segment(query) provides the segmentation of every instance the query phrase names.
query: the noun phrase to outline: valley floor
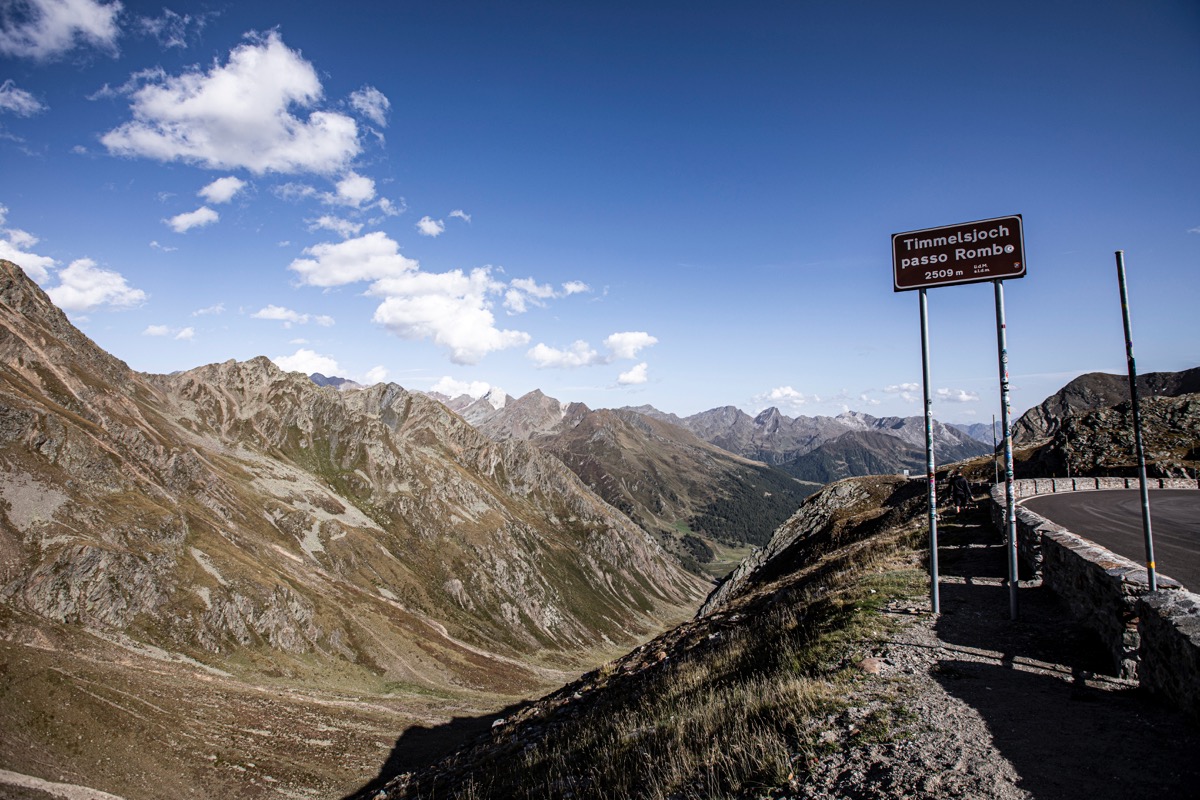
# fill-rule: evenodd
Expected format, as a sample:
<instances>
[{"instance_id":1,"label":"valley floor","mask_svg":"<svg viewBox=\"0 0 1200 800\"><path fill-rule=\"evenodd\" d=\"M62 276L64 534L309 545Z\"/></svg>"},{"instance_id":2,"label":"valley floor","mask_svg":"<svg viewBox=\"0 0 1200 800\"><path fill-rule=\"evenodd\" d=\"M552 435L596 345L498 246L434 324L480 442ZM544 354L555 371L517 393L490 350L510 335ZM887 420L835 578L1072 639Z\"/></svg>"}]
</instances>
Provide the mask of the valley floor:
<instances>
[{"instance_id":1,"label":"valley floor","mask_svg":"<svg viewBox=\"0 0 1200 800\"><path fill-rule=\"evenodd\" d=\"M381 772L405 766L408 758L437 756L485 726L487 720L521 697L466 689L456 692L418 691L419 687L399 686L373 694L353 685L354 676L322 675L324 687L295 688L283 677L273 682L254 682L141 648L121 645L77 630L28 625L9 617L0 628L0 799L137 800L159 798L304 800L341 797L367 784ZM577 676L578 671L534 667L544 691ZM591 654L593 664L613 654Z\"/></svg>"}]
</instances>

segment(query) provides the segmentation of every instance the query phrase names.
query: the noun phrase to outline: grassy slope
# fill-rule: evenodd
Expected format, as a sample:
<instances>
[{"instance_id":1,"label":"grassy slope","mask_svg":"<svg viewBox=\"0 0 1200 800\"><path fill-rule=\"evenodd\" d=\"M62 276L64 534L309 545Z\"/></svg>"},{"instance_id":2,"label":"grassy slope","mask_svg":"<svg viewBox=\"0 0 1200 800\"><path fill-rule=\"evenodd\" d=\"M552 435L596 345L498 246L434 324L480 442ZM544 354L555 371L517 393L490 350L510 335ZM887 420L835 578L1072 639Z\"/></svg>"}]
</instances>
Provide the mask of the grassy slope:
<instances>
[{"instance_id":1,"label":"grassy slope","mask_svg":"<svg viewBox=\"0 0 1200 800\"><path fill-rule=\"evenodd\" d=\"M823 735L861 673L855 667L873 639L884 634L887 622L875 611L892 598L920 595L925 581L918 551L920 494L901 482L860 479L871 483L871 500L841 511L776 560L773 577L750 585L714 612L683 625L538 702L520 709L473 747L392 784L387 797L538 797L571 795L577 798L639 797L652 798L741 795L789 785L823 746ZM860 723L858 736L887 737L893 720L878 715Z\"/></svg>"}]
</instances>

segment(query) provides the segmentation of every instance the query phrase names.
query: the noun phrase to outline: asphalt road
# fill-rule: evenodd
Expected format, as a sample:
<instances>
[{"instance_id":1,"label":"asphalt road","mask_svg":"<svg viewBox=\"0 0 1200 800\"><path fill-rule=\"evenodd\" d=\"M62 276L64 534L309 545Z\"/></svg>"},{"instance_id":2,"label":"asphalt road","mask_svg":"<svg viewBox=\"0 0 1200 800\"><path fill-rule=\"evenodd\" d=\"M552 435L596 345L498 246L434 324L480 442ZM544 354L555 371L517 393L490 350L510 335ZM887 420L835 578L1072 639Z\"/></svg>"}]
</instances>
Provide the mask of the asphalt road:
<instances>
[{"instance_id":1,"label":"asphalt road","mask_svg":"<svg viewBox=\"0 0 1200 800\"><path fill-rule=\"evenodd\" d=\"M1027 508L1073 532L1141 564L1145 563L1145 553L1140 494L1139 490L1102 490L1041 495L1023 501ZM1159 574L1175 578L1191 591L1200 591L1200 490L1151 489L1149 495L1155 561Z\"/></svg>"}]
</instances>

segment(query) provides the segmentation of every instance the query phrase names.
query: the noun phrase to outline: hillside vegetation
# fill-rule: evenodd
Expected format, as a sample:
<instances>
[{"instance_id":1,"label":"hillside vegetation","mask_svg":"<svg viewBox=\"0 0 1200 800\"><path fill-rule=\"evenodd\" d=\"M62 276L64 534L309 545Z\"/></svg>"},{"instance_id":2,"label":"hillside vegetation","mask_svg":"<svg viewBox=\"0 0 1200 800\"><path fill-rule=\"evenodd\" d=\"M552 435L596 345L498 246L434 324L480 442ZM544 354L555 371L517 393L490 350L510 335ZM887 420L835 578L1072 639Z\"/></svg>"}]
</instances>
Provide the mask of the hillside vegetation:
<instances>
[{"instance_id":1,"label":"hillside vegetation","mask_svg":"<svg viewBox=\"0 0 1200 800\"><path fill-rule=\"evenodd\" d=\"M645 798L741 796L797 781L810 761L830 746L833 722L847 707L846 696L865 674L858 666L889 626L878 611L890 602L919 595L924 585L918 546L920 485L901 481L861 478L817 494L776 533L770 569L738 570L698 617L545 698L513 711L479 743L425 770L398 777L381 792L374 786L361 797L414 798L453 797L508 797ZM860 736L887 739L897 722L885 705L862 720Z\"/></svg>"}]
</instances>

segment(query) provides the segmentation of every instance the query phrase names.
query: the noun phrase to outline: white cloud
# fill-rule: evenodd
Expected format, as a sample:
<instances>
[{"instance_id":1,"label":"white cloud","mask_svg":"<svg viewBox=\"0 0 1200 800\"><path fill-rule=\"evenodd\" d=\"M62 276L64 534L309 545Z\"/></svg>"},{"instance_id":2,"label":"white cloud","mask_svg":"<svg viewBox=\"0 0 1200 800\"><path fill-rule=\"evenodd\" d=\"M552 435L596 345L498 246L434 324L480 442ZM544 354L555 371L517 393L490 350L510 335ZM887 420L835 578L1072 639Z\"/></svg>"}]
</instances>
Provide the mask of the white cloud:
<instances>
[{"instance_id":1,"label":"white cloud","mask_svg":"<svg viewBox=\"0 0 1200 800\"><path fill-rule=\"evenodd\" d=\"M503 284L493 281L487 268L478 268L468 275L459 270L443 273L413 272L377 280L367 292L385 298L376 310L374 320L404 339L428 339L450 351L451 362L461 364L475 364L490 352L527 344L530 337L525 332L497 329L488 296L503 289Z\"/></svg>"},{"instance_id":2,"label":"white cloud","mask_svg":"<svg viewBox=\"0 0 1200 800\"><path fill-rule=\"evenodd\" d=\"M457 209L450 212L448 216L452 218L458 218L468 223L470 223L472 219L471 215L460 209Z\"/></svg>"},{"instance_id":3,"label":"white cloud","mask_svg":"<svg viewBox=\"0 0 1200 800\"><path fill-rule=\"evenodd\" d=\"M621 332L613 334L606 338L604 344L612 353L612 359L634 359L642 349L652 346L658 342L657 338L645 332Z\"/></svg>"},{"instance_id":4,"label":"white cloud","mask_svg":"<svg viewBox=\"0 0 1200 800\"><path fill-rule=\"evenodd\" d=\"M587 284L580 281L570 281L562 284L563 295L568 296L575 294L590 292L592 288Z\"/></svg>"},{"instance_id":5,"label":"white cloud","mask_svg":"<svg viewBox=\"0 0 1200 800\"><path fill-rule=\"evenodd\" d=\"M11 261L21 267L31 279L40 284L44 283L49 278L49 272L57 263L55 259L30 252L29 249L37 244L39 239L23 230L14 228L7 228L0 231L4 235L0 239L0 258ZM0 226L6 222L8 208L0 204Z\"/></svg>"},{"instance_id":6,"label":"white cloud","mask_svg":"<svg viewBox=\"0 0 1200 800\"><path fill-rule=\"evenodd\" d=\"M342 205L360 209L376 197L375 183L373 179L351 171L335 183L335 193L323 193L322 198L325 203L333 205Z\"/></svg>"},{"instance_id":7,"label":"white cloud","mask_svg":"<svg viewBox=\"0 0 1200 800\"><path fill-rule=\"evenodd\" d=\"M335 172L345 167L361 150L356 122L344 114L313 109L324 93L315 69L296 52L284 45L277 31L253 38L230 52L227 64L214 64L208 71L194 70L176 76L144 75L145 84L131 91L132 120L106 133L100 140L113 154L194 163L215 169L245 168L255 173ZM298 116L294 111L309 111L307 117Z\"/></svg>"},{"instance_id":8,"label":"white cloud","mask_svg":"<svg viewBox=\"0 0 1200 800\"><path fill-rule=\"evenodd\" d=\"M4 12L0 14L0 55L47 60L64 54L78 45L89 44L115 53L118 35L117 16L122 10L121 2L103 3L94 0L25 0L21 2L6 2Z\"/></svg>"},{"instance_id":9,"label":"white cloud","mask_svg":"<svg viewBox=\"0 0 1200 800\"><path fill-rule=\"evenodd\" d=\"M540 343L528 351L527 355L535 364L539 368L569 368L607 363L608 360L584 341L578 339L566 350L555 349Z\"/></svg>"},{"instance_id":10,"label":"white cloud","mask_svg":"<svg viewBox=\"0 0 1200 800\"><path fill-rule=\"evenodd\" d=\"M524 332L497 328L492 310L492 296L504 292L505 284L492 279L490 267L475 269L468 274L458 270L442 273L421 272L417 261L400 254L398 244L381 231L336 243L320 243L304 250L305 258L294 260L288 268L299 274L302 284L326 288L366 281L372 282L365 294L382 298L372 319L399 337L412 340L427 339L448 350L453 363L474 364L490 352L527 344L530 337Z\"/></svg>"},{"instance_id":11,"label":"white cloud","mask_svg":"<svg viewBox=\"0 0 1200 800\"><path fill-rule=\"evenodd\" d=\"M215 204L220 204L230 202L236 194L246 186L246 182L234 176L226 176L215 180L201 189L197 194L209 202Z\"/></svg>"},{"instance_id":12,"label":"white cloud","mask_svg":"<svg viewBox=\"0 0 1200 800\"><path fill-rule=\"evenodd\" d=\"M648 372L648 364L644 362L635 366L626 372L620 374L618 378L618 384L623 385L634 385L643 384L648 381L647 370Z\"/></svg>"},{"instance_id":13,"label":"white cloud","mask_svg":"<svg viewBox=\"0 0 1200 800\"><path fill-rule=\"evenodd\" d=\"M372 385L386 381L389 373L387 369L382 365L378 365L368 370L365 376L366 385Z\"/></svg>"},{"instance_id":14,"label":"white cloud","mask_svg":"<svg viewBox=\"0 0 1200 800\"><path fill-rule=\"evenodd\" d=\"M308 349L301 348L289 356L277 356L271 359L280 368L289 372L299 372L309 375L313 373L319 373L329 376L339 375L342 371L335 359L330 356L320 354Z\"/></svg>"},{"instance_id":15,"label":"white cloud","mask_svg":"<svg viewBox=\"0 0 1200 800\"><path fill-rule=\"evenodd\" d=\"M482 397L494 388L489 383L481 381L465 381L457 380L449 376L443 376L431 387L431 391L436 392L454 398L465 394L475 399Z\"/></svg>"},{"instance_id":16,"label":"white cloud","mask_svg":"<svg viewBox=\"0 0 1200 800\"><path fill-rule=\"evenodd\" d=\"M887 393L910 393L918 391L921 389L921 385L917 383L908 382L910 383L895 384L886 386L883 391Z\"/></svg>"},{"instance_id":17,"label":"white cloud","mask_svg":"<svg viewBox=\"0 0 1200 800\"><path fill-rule=\"evenodd\" d=\"M510 312L515 314L524 313L527 309L527 302L540 307L545 307L544 300L559 296L549 284L538 284L531 278L512 280L505 294L504 305Z\"/></svg>"},{"instance_id":18,"label":"white cloud","mask_svg":"<svg viewBox=\"0 0 1200 800\"><path fill-rule=\"evenodd\" d=\"M363 224L330 215L324 215L315 220L309 221L308 226L309 230L325 229L338 234L344 238L355 236L361 231Z\"/></svg>"},{"instance_id":19,"label":"white cloud","mask_svg":"<svg viewBox=\"0 0 1200 800\"><path fill-rule=\"evenodd\" d=\"M1197 227L1190 228L1187 232L1192 233L1200 234L1200 226L1195 226Z\"/></svg>"},{"instance_id":20,"label":"white cloud","mask_svg":"<svg viewBox=\"0 0 1200 800\"><path fill-rule=\"evenodd\" d=\"M206 226L219 220L219 213L206 206L202 206L194 211L179 214L163 221L177 233L184 233L193 228Z\"/></svg>"},{"instance_id":21,"label":"white cloud","mask_svg":"<svg viewBox=\"0 0 1200 800\"><path fill-rule=\"evenodd\" d=\"M178 248L171 246L167 246L163 245L156 240L152 240L149 244L149 247L164 252L175 252Z\"/></svg>"},{"instance_id":22,"label":"white cloud","mask_svg":"<svg viewBox=\"0 0 1200 800\"><path fill-rule=\"evenodd\" d=\"M217 304L204 308L198 309L192 312L192 316L219 315L225 311L224 303L217 303Z\"/></svg>"},{"instance_id":23,"label":"white cloud","mask_svg":"<svg viewBox=\"0 0 1200 800\"><path fill-rule=\"evenodd\" d=\"M387 97L379 90L371 86L365 86L361 89L352 93L349 100L351 107L380 127L387 127L387 113L390 109L391 104Z\"/></svg>"},{"instance_id":24,"label":"white cloud","mask_svg":"<svg viewBox=\"0 0 1200 800\"><path fill-rule=\"evenodd\" d=\"M610 364L618 360L634 359L642 349L657 343L658 339L644 332L619 332L611 335L604 340L604 345L610 351L603 355L591 347L587 342L580 340L575 342L566 350L556 349L540 343L527 352L527 356L538 368L566 368ZM633 377L637 372L636 368L628 373Z\"/></svg>"},{"instance_id":25,"label":"white cloud","mask_svg":"<svg viewBox=\"0 0 1200 800\"><path fill-rule=\"evenodd\" d=\"M434 220L428 216L424 216L417 222L415 226L421 235L432 237L436 237L445 231L445 223L440 220Z\"/></svg>"},{"instance_id":26,"label":"white cloud","mask_svg":"<svg viewBox=\"0 0 1200 800\"><path fill-rule=\"evenodd\" d=\"M117 272L98 268L93 260L85 258L75 261L58 273L59 285L45 290L55 305L66 311L84 311L103 306L118 308L127 308L140 305L148 299L145 293L128 285L125 278Z\"/></svg>"},{"instance_id":27,"label":"white cloud","mask_svg":"<svg viewBox=\"0 0 1200 800\"><path fill-rule=\"evenodd\" d=\"M47 110L46 106L38 100L30 93L16 87L13 80L9 79L0 84L0 111L7 111L21 117L30 117Z\"/></svg>"},{"instance_id":28,"label":"white cloud","mask_svg":"<svg viewBox=\"0 0 1200 800\"><path fill-rule=\"evenodd\" d=\"M171 336L177 340L192 340L195 336L195 329L191 326L180 329L174 329L166 325L149 325L142 331L142 335L153 337L164 337Z\"/></svg>"},{"instance_id":29,"label":"white cloud","mask_svg":"<svg viewBox=\"0 0 1200 800\"><path fill-rule=\"evenodd\" d=\"M251 318L284 322L284 328L289 328L294 324L306 324L311 321L323 327L329 327L335 324L335 320L327 315L311 315L283 307L270 304L269 305L252 314Z\"/></svg>"},{"instance_id":30,"label":"white cloud","mask_svg":"<svg viewBox=\"0 0 1200 800\"><path fill-rule=\"evenodd\" d=\"M812 403L821 403L821 397L817 395L806 395L790 386L780 386L772 389L753 398L755 404L760 407L774 406L792 412Z\"/></svg>"},{"instance_id":31,"label":"white cloud","mask_svg":"<svg viewBox=\"0 0 1200 800\"><path fill-rule=\"evenodd\" d=\"M980 399L977 393L960 389L938 388L935 393L936 399L942 401L960 403L976 402Z\"/></svg>"},{"instance_id":32,"label":"white cloud","mask_svg":"<svg viewBox=\"0 0 1200 800\"><path fill-rule=\"evenodd\" d=\"M288 267L299 274L303 284L321 287L333 287L361 281L372 281L384 278L400 276L418 269L418 262L401 255L397 243L382 232L378 231L338 243L321 243L305 249L304 254L314 258L294 260Z\"/></svg>"}]
</instances>

